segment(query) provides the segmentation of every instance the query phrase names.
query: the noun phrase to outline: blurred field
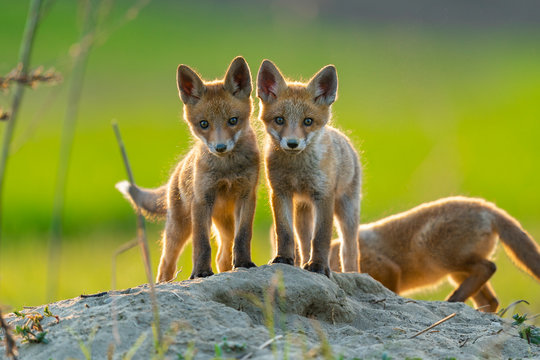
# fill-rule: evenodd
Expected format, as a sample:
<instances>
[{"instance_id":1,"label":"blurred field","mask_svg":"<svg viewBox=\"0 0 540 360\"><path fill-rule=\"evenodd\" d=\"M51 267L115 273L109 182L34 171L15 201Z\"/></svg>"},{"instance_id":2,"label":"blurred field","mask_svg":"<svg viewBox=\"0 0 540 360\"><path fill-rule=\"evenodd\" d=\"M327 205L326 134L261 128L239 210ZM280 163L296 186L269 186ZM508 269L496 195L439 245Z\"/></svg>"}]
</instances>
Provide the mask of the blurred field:
<instances>
[{"instance_id":1,"label":"blurred field","mask_svg":"<svg viewBox=\"0 0 540 360\"><path fill-rule=\"evenodd\" d=\"M458 194L483 197L496 203L518 219L535 238L540 240L540 144L540 29L531 25L504 27L419 26L408 24L358 23L299 15L290 9L255 3L238 8L225 2L152 2L136 19L115 31L92 52L86 78L68 183L60 284L56 300L110 288L110 262L114 249L135 236L135 220L132 210L112 186L126 176L109 122L114 118L119 122L138 183L147 187L163 184L179 156L187 151L192 141L182 118L174 75L178 63L192 65L207 79L221 77L233 56L245 55L254 76L262 59L270 58L292 79L307 79L326 63L336 64L339 76L339 98L334 107L335 125L346 131L362 154L365 172L362 222L368 222L435 198ZM26 94L16 134L15 148L9 163L5 192L3 236L0 251L0 302L16 308L45 302L46 258L61 127L65 106L66 83L55 87L42 86ZM58 0L39 28L32 65L56 66L69 79L69 49L78 36L76 3ZM506 256L499 253L493 284L503 306L519 298L532 302L530 312L540 313L540 285L510 264ZM0 59L0 74L7 74L15 65L27 8L26 2L3 3L0 13L2 55ZM255 262L261 265L269 260L268 230L271 219L264 185L261 181L253 247ZM118 287L134 286L144 282L144 269L137 249L121 256L118 274ZM150 226L149 236L155 273L159 254L158 243L161 224ZM191 270L190 247L182 255L180 280L188 277ZM417 298L443 299L451 290L444 288ZM113 18L119 18L128 7L125 2L113 9ZM8 108L9 96L0 96L0 107Z\"/></svg>"}]
</instances>

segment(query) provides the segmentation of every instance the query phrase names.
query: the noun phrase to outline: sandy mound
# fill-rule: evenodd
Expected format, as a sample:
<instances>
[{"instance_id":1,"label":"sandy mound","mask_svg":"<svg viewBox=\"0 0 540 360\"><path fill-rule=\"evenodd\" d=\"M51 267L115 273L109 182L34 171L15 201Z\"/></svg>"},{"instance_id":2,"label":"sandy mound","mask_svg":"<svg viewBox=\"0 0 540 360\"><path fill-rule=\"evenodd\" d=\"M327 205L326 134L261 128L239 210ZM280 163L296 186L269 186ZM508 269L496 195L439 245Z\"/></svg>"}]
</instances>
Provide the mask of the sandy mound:
<instances>
[{"instance_id":1,"label":"sandy mound","mask_svg":"<svg viewBox=\"0 0 540 360\"><path fill-rule=\"evenodd\" d=\"M459 359L486 358L540 358L540 346L528 344L508 322L493 315L480 313L463 304L436 302L413 301L394 295L368 276L361 274L333 274L332 279L289 266L280 264L220 274L204 279L156 285L167 359L179 359L179 353L187 357L192 350L196 351L195 359L210 359L221 353L223 358L241 358L250 353L256 359L283 359L285 351L290 359L300 359L307 355L316 358L382 358L386 355L395 359L413 357L441 359L452 357ZM83 352L86 347L94 359L106 359L109 352L115 360L134 354L133 359L150 359L156 354L151 327L152 319L151 303L147 285L126 290L112 292L96 297L69 299L49 305L50 311L61 319L58 323L53 317L45 317L42 322L49 344L19 344L19 359L47 359L86 358ZM416 338L410 337L455 311L456 316ZM10 314L7 320L13 328L25 321ZM260 345L277 336L276 341L260 350ZM116 341L112 324L116 324L118 336ZM37 307L33 310L43 314L44 307Z\"/></svg>"}]
</instances>

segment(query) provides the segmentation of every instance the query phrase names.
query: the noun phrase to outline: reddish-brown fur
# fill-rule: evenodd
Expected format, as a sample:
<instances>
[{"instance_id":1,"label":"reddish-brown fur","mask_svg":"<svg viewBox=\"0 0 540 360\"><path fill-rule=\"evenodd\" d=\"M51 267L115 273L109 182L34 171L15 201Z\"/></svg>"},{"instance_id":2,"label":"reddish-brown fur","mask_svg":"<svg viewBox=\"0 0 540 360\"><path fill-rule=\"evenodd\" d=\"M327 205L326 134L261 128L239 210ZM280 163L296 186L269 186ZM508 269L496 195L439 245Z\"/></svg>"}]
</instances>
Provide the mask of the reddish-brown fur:
<instances>
[{"instance_id":1,"label":"reddish-brown fur","mask_svg":"<svg viewBox=\"0 0 540 360\"><path fill-rule=\"evenodd\" d=\"M180 97L184 103L184 117L197 141L191 150L177 166L166 186L153 190L138 188L123 182L117 186L131 202L140 207L149 215L166 216L166 224L162 244L162 253L156 281L168 281L174 278L178 256L189 238L193 238L193 270L190 278L209 276L213 274L211 264L211 250L209 241L212 224L217 229L218 238L217 268L220 272L229 270L233 267L253 267L250 247L259 169L259 153L254 132L250 124L252 107L251 94L251 77L248 65L242 57L237 57L231 64L223 81L203 82L193 70L183 64L178 67L177 80Z\"/></svg>"},{"instance_id":2,"label":"reddish-brown fur","mask_svg":"<svg viewBox=\"0 0 540 360\"><path fill-rule=\"evenodd\" d=\"M359 219L361 176L361 169L357 154L350 142L345 135L328 125L331 118L331 106L337 95L337 74L334 66L330 65L323 68L306 84L286 82L277 67L266 59L258 71L257 94L261 101L260 119L264 123L267 135L265 163L275 227L276 255L272 262L295 263L295 238L299 249L301 259L296 259L296 263L311 271L329 274L328 254L335 216L342 239L341 256L346 271L358 271L358 261L357 230Z\"/></svg>"},{"instance_id":3,"label":"reddish-brown fur","mask_svg":"<svg viewBox=\"0 0 540 360\"><path fill-rule=\"evenodd\" d=\"M456 286L456 290L448 297L447 301L464 301L471 297L476 306L482 311L496 311L498 302L489 280L497 268L490 258L495 250L498 237L502 242L504 247L516 263L540 282L540 247L521 226L519 222L493 204L484 200L461 197L450 197L423 204L408 211L382 219L373 223L361 225L358 239L361 252L360 266L361 271L369 274L391 290L399 294L414 291L426 286L434 285L447 276ZM339 243L333 243L331 266L333 270L339 271L340 267L337 249Z\"/></svg>"}]
</instances>

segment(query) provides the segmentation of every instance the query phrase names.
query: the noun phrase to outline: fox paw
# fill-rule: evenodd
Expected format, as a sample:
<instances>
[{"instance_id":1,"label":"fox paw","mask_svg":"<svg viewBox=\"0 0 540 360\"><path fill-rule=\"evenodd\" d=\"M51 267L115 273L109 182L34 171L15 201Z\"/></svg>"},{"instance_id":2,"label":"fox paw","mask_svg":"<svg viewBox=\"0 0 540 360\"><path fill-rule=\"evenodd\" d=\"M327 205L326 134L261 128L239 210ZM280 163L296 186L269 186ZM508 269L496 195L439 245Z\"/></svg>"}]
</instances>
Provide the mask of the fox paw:
<instances>
[{"instance_id":1,"label":"fox paw","mask_svg":"<svg viewBox=\"0 0 540 360\"><path fill-rule=\"evenodd\" d=\"M320 263L318 263L310 261L303 266L304 269L309 271L325 275L325 276L330 277L330 271L329 267Z\"/></svg>"},{"instance_id":2,"label":"fox paw","mask_svg":"<svg viewBox=\"0 0 540 360\"><path fill-rule=\"evenodd\" d=\"M294 259L292 258L284 257L280 256L276 256L271 262L272 263L281 263L290 265L294 266Z\"/></svg>"},{"instance_id":3,"label":"fox paw","mask_svg":"<svg viewBox=\"0 0 540 360\"><path fill-rule=\"evenodd\" d=\"M246 261L248 262L240 262L236 264L233 265L234 269L239 268L248 268L257 267L257 265L250 261Z\"/></svg>"},{"instance_id":4,"label":"fox paw","mask_svg":"<svg viewBox=\"0 0 540 360\"><path fill-rule=\"evenodd\" d=\"M191 275L189 279L201 278L208 277L213 275L215 274L211 271L213 270L200 271L196 271L194 270Z\"/></svg>"}]
</instances>

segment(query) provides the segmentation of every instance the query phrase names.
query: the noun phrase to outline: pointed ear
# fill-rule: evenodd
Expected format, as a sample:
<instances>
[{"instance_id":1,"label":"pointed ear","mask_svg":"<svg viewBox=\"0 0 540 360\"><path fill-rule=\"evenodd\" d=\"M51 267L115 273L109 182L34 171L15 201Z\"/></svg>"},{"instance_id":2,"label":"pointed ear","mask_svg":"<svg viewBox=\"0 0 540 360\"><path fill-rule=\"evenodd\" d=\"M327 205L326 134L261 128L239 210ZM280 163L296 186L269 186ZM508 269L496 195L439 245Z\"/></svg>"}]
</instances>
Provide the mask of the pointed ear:
<instances>
[{"instance_id":1,"label":"pointed ear","mask_svg":"<svg viewBox=\"0 0 540 360\"><path fill-rule=\"evenodd\" d=\"M323 105L330 105L336 100L337 94L337 89L338 81L336 68L332 65L328 65L323 68L316 74L313 77L308 84L307 88L313 95L313 99L316 104Z\"/></svg>"},{"instance_id":2,"label":"pointed ear","mask_svg":"<svg viewBox=\"0 0 540 360\"><path fill-rule=\"evenodd\" d=\"M264 102L269 103L275 100L279 94L282 90L286 89L287 85L284 79L279 70L272 62L268 60L264 60L260 66L257 78L257 96Z\"/></svg>"},{"instance_id":3,"label":"pointed ear","mask_svg":"<svg viewBox=\"0 0 540 360\"><path fill-rule=\"evenodd\" d=\"M233 95L241 99L245 99L251 95L252 87L251 75L249 67L247 63L243 57L237 56L231 63L226 73L225 77L224 86L225 90L229 91Z\"/></svg>"},{"instance_id":4,"label":"pointed ear","mask_svg":"<svg viewBox=\"0 0 540 360\"><path fill-rule=\"evenodd\" d=\"M180 97L184 104L189 104L193 105L197 103L205 92L206 88L203 82L196 72L189 67L185 65L179 65L177 71L177 85Z\"/></svg>"}]
</instances>

